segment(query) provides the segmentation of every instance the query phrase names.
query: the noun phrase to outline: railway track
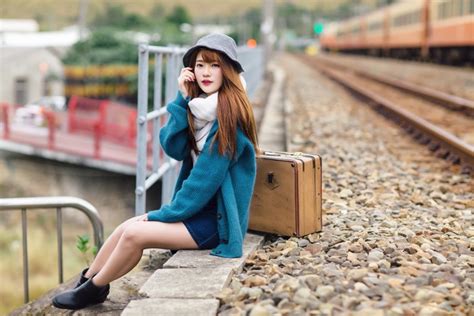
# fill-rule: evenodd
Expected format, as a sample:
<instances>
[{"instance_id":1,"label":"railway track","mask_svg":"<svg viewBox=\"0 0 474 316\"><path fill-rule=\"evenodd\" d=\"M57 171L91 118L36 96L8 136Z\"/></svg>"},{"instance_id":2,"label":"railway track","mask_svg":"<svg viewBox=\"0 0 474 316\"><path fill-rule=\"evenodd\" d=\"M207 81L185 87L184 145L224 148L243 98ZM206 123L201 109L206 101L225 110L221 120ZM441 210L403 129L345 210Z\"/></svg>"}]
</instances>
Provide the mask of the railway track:
<instances>
[{"instance_id":1,"label":"railway track","mask_svg":"<svg viewBox=\"0 0 474 316\"><path fill-rule=\"evenodd\" d=\"M398 79L388 77L359 69L351 68L350 71L361 76L386 85L392 87L405 91L417 96L428 99L439 106L455 111L460 112L469 116L474 117L474 101L425 86L421 86L417 84L408 82ZM324 63L345 71L347 71L348 67L335 61L330 58L321 56L317 59L324 61Z\"/></svg>"},{"instance_id":2,"label":"railway track","mask_svg":"<svg viewBox=\"0 0 474 316\"><path fill-rule=\"evenodd\" d=\"M472 116L474 112L474 105L472 101L425 88L419 87L380 76L376 76L329 61L307 56L299 56L305 63L317 69L328 76L366 99L370 100L369 104L379 112L397 122L411 134L421 143L427 145L437 156L456 163L461 163L463 172L470 173L474 171L474 123Z\"/></svg>"}]
</instances>

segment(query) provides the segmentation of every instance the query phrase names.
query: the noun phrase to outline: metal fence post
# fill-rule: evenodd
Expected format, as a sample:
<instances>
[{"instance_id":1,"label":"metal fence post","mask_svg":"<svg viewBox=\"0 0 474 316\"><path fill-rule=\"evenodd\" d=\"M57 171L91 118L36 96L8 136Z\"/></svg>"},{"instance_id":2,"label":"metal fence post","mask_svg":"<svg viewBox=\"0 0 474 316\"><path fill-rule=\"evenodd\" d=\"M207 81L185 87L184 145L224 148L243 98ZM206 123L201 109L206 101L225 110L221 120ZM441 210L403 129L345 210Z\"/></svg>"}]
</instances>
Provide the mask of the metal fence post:
<instances>
[{"instance_id":1,"label":"metal fence post","mask_svg":"<svg viewBox=\"0 0 474 316\"><path fill-rule=\"evenodd\" d=\"M143 44L138 47L139 53L139 69L138 102L137 133L137 158L136 181L136 199L135 214L140 215L145 213L146 190L145 186L147 163L147 121L146 117L147 115L148 93L148 61L149 59L148 46Z\"/></svg>"}]
</instances>

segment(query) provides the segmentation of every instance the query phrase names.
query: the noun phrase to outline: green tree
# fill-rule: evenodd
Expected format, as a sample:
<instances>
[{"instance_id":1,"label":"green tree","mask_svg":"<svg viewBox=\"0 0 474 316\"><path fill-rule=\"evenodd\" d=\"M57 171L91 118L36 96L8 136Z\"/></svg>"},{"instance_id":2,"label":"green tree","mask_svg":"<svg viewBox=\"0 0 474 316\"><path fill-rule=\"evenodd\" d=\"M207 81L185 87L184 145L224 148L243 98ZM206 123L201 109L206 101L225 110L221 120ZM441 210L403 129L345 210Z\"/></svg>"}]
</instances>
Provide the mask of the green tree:
<instances>
[{"instance_id":1,"label":"green tree","mask_svg":"<svg viewBox=\"0 0 474 316\"><path fill-rule=\"evenodd\" d=\"M159 3L158 3L154 5L150 12L149 18L156 23L160 23L164 22L165 15L166 13L163 4Z\"/></svg>"},{"instance_id":2,"label":"green tree","mask_svg":"<svg viewBox=\"0 0 474 316\"><path fill-rule=\"evenodd\" d=\"M184 23L192 23L190 16L185 7L179 5L174 7L171 13L166 17L166 21L172 24L178 25L178 26Z\"/></svg>"},{"instance_id":3,"label":"green tree","mask_svg":"<svg viewBox=\"0 0 474 316\"><path fill-rule=\"evenodd\" d=\"M131 41L119 36L119 34L116 30L109 28L103 28L97 30L88 38L75 44L67 53L63 60L64 64L75 65L104 64L118 64L137 63L137 45Z\"/></svg>"},{"instance_id":4,"label":"green tree","mask_svg":"<svg viewBox=\"0 0 474 316\"><path fill-rule=\"evenodd\" d=\"M104 28L102 27L112 28L127 29L132 30L145 29L150 27L150 21L146 17L133 13L128 13L124 10L123 6L114 4L107 3L104 12L96 16L92 23L92 28Z\"/></svg>"}]
</instances>

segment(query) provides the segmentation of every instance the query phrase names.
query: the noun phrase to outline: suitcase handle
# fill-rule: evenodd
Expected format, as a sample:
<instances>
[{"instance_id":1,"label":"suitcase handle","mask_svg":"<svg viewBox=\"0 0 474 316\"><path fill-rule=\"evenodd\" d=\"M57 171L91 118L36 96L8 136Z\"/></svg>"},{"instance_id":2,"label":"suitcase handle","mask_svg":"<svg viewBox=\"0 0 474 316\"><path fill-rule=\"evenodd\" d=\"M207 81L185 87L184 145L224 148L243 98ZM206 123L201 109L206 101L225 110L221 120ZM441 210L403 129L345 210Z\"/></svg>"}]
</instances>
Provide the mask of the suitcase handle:
<instances>
[{"instance_id":1,"label":"suitcase handle","mask_svg":"<svg viewBox=\"0 0 474 316\"><path fill-rule=\"evenodd\" d=\"M292 153L288 152L280 152L264 151L264 155L273 156L283 156L283 155L296 157L303 156L304 156L304 153L300 152L296 152Z\"/></svg>"},{"instance_id":2,"label":"suitcase handle","mask_svg":"<svg viewBox=\"0 0 474 316\"><path fill-rule=\"evenodd\" d=\"M269 172L267 175L267 181L269 184L273 184L274 175L273 172Z\"/></svg>"},{"instance_id":3,"label":"suitcase handle","mask_svg":"<svg viewBox=\"0 0 474 316\"><path fill-rule=\"evenodd\" d=\"M279 156L277 157L281 156L281 154L273 152L266 151L265 150L264 155L273 156Z\"/></svg>"}]
</instances>

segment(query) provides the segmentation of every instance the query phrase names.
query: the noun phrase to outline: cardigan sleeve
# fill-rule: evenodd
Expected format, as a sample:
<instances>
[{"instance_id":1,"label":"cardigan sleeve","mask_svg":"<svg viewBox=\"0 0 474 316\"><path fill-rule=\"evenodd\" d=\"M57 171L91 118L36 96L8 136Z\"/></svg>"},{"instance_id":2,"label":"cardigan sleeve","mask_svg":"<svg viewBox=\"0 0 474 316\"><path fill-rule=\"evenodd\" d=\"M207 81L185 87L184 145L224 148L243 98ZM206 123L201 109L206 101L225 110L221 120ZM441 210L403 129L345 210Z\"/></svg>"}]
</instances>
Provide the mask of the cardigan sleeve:
<instances>
[{"instance_id":1,"label":"cardigan sleeve","mask_svg":"<svg viewBox=\"0 0 474 316\"><path fill-rule=\"evenodd\" d=\"M210 142L212 141L212 135L210 134L205 145L196 162L188 178L184 181L182 186L171 203L163 206L159 210L148 212L148 220L152 221L171 222L177 222L182 221L191 217L200 211L214 195L220 187L228 171L231 161L230 155L220 155L218 151L218 145L217 140L212 147L212 151L209 151Z\"/></svg>"},{"instance_id":2,"label":"cardigan sleeve","mask_svg":"<svg viewBox=\"0 0 474 316\"><path fill-rule=\"evenodd\" d=\"M176 160L183 161L190 152L190 148L188 142L188 127L187 112L186 108L188 101L184 98L179 91L176 99L167 105L167 110L169 113L169 118L166 125L159 131L160 144L167 155Z\"/></svg>"}]
</instances>

